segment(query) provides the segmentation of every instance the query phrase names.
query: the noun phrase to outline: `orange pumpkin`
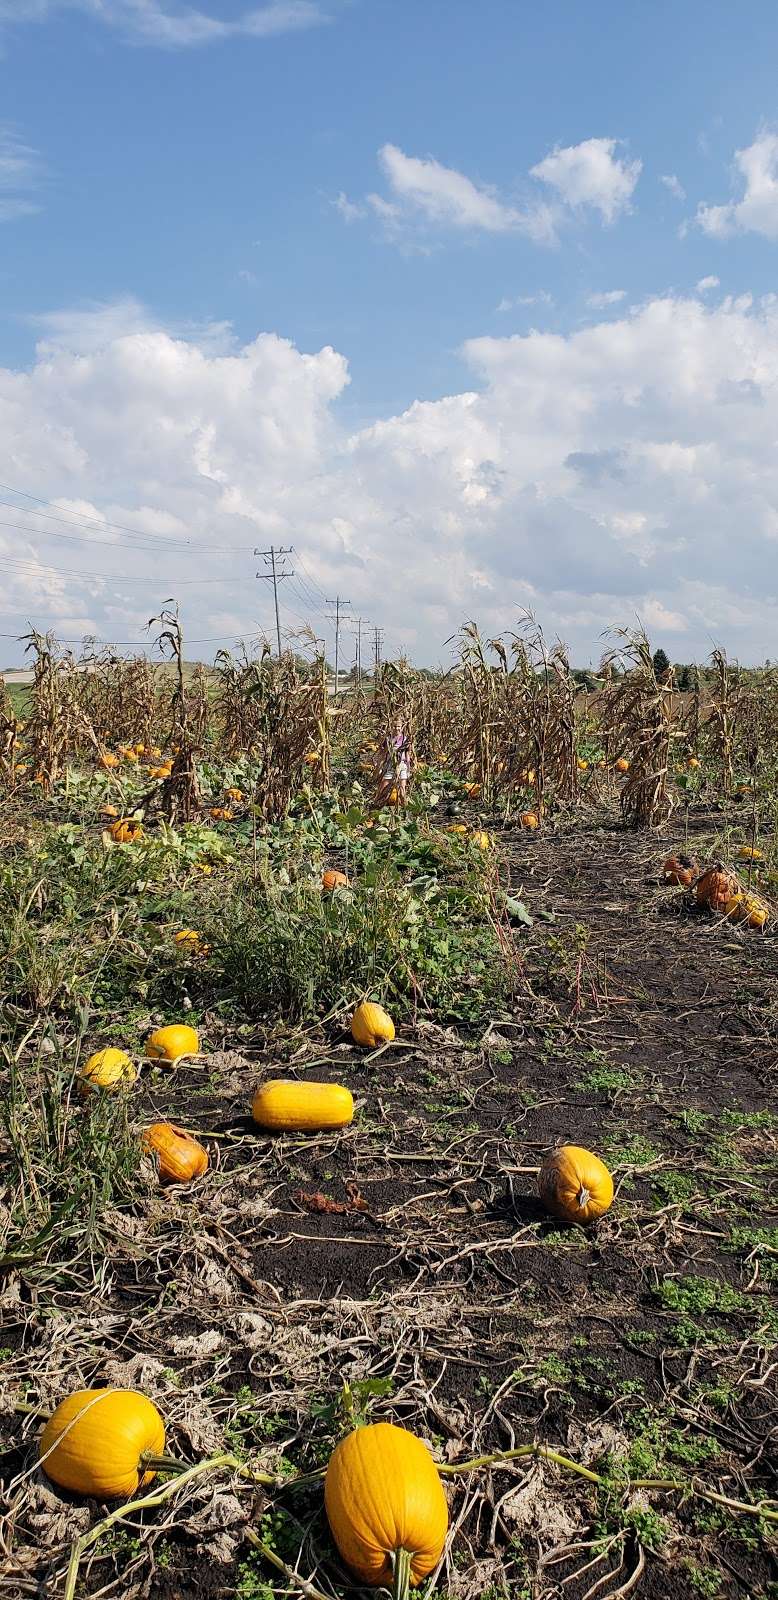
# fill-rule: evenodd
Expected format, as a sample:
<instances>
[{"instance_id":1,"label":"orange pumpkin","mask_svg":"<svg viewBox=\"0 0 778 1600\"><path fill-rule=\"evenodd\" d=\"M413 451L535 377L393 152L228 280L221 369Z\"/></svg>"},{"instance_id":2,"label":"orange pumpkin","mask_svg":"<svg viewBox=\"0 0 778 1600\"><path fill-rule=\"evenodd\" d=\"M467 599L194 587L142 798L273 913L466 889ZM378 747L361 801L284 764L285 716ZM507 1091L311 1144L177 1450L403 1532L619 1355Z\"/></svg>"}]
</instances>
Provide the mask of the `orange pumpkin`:
<instances>
[{"instance_id":1,"label":"orange pumpkin","mask_svg":"<svg viewBox=\"0 0 778 1600\"><path fill-rule=\"evenodd\" d=\"M161 1122L152 1125L143 1132L143 1146L157 1157L160 1181L167 1182L187 1183L207 1170L209 1160L207 1152L198 1141L179 1127L171 1123Z\"/></svg>"},{"instance_id":2,"label":"orange pumpkin","mask_svg":"<svg viewBox=\"0 0 778 1600\"><path fill-rule=\"evenodd\" d=\"M699 879L696 889L697 902L707 906L712 910L718 912L725 911L727 903L740 892L740 884L735 874L726 868L721 862L717 862L707 869Z\"/></svg>"},{"instance_id":3,"label":"orange pumpkin","mask_svg":"<svg viewBox=\"0 0 778 1600\"><path fill-rule=\"evenodd\" d=\"M539 1171L538 1184L541 1199L551 1213L564 1220L584 1224L594 1221L607 1210L612 1202L614 1190L612 1177L604 1163L595 1155L583 1147L565 1144L546 1156Z\"/></svg>"},{"instance_id":4,"label":"orange pumpkin","mask_svg":"<svg viewBox=\"0 0 778 1600\"><path fill-rule=\"evenodd\" d=\"M629 770L630 763L626 758L622 757L616 760L615 764L615 768L619 773L626 774Z\"/></svg>"},{"instance_id":5,"label":"orange pumpkin","mask_svg":"<svg viewBox=\"0 0 778 1600\"><path fill-rule=\"evenodd\" d=\"M137 843L143 838L143 828L141 822L134 818L122 818L113 823L110 829L110 837L116 843Z\"/></svg>"},{"instance_id":6,"label":"orange pumpkin","mask_svg":"<svg viewBox=\"0 0 778 1600\"><path fill-rule=\"evenodd\" d=\"M435 1567L443 1551L448 1527L448 1507L437 1469L427 1446L410 1431L384 1422L357 1428L337 1444L327 1468L324 1491L326 1513L338 1551L363 1586L391 1588L395 1596L406 1596L409 1584L419 1585Z\"/></svg>"},{"instance_id":7,"label":"orange pumpkin","mask_svg":"<svg viewBox=\"0 0 778 1600\"><path fill-rule=\"evenodd\" d=\"M698 872L698 864L693 858L683 854L675 854L668 857L664 863L662 871L665 882L671 885L689 887L693 882Z\"/></svg>"},{"instance_id":8,"label":"orange pumpkin","mask_svg":"<svg viewBox=\"0 0 778 1600\"><path fill-rule=\"evenodd\" d=\"M349 879L346 874L335 869L326 869L322 875L322 887L324 891L330 893L339 887L346 888L350 887Z\"/></svg>"},{"instance_id":9,"label":"orange pumpkin","mask_svg":"<svg viewBox=\"0 0 778 1600\"><path fill-rule=\"evenodd\" d=\"M530 811L521 813L520 820L521 827L530 830L536 830L539 826L539 819L537 813Z\"/></svg>"}]
</instances>

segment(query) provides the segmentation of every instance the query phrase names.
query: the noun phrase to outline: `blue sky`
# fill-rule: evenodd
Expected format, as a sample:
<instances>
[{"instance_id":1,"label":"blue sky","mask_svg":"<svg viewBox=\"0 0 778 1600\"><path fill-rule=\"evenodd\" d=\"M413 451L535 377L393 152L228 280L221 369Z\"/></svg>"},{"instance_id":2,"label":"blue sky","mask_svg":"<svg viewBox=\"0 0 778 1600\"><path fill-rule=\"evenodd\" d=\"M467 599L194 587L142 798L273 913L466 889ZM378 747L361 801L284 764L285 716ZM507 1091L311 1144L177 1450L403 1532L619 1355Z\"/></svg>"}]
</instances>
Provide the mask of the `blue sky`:
<instances>
[{"instance_id":1,"label":"blue sky","mask_svg":"<svg viewBox=\"0 0 778 1600\"><path fill-rule=\"evenodd\" d=\"M769 651L774 564L771 485L754 506L754 459L733 484L726 449L732 400L774 366L774 313L762 300L776 289L775 74L778 15L767 3L748 6L748 26L725 3L527 6L516 0L365 0L203 0L200 8L159 0L0 0L0 285L0 365L18 408L18 378L54 363L57 391L5 422L0 388L0 477L106 526L170 516L201 544L209 527L231 546L293 535L321 596L340 585L407 647L431 659L456 622L480 608L488 628L526 602L552 630L566 624L576 655L596 656L601 620L640 608L680 659L731 630L735 649ZM123 339L153 339L152 368L171 342L214 366L202 432L218 442L231 414L235 361L264 332L312 360L328 345L348 367L349 382L322 374L303 464L273 460L248 483L234 438L213 477L195 452L143 472L98 420L105 402L137 416L136 372ZM680 318L689 296L700 309L679 331L677 369L659 368L655 383L687 388L701 351L716 352L716 395L656 416L643 363L641 411L631 434L601 396L595 433L568 418L563 455L538 476L511 457L511 434L521 432L535 345L509 336L546 335L536 384L566 407L583 351L595 387L598 362L579 341L590 327L600 341L605 394L618 326L634 341L642 307L659 302ZM35 620L116 631L121 598L97 587L21 584L0 619L7 633L39 598ZM713 498L756 529L736 612L716 604L732 587L725 526L695 525L694 507ZM675 525L665 450L685 449L683 480L701 472L683 529ZM197 628L249 627L238 567L235 595L215 613L197 599ZM608 456L623 462L601 504L569 457ZM273 427L283 436L312 370L292 359ZM559 540L556 572L524 558L517 525L532 539ZM78 354L103 365L87 418L79 399ZM21 517L24 558L57 565L37 526ZM463 395L488 391L494 405L463 438ZM408 618L407 575L417 557L418 617ZM712 593L672 600L677 584L707 584ZM648 322L625 362L653 350ZM77 450L51 449L50 431L59 424ZM415 402L440 402L441 410L399 421ZM387 574L400 547L406 573L395 589ZM326 477L333 496L330 521L315 488ZM156 425L176 428L167 392ZM431 451L445 473L439 486L428 480ZM713 403L702 436L693 418ZM408 457L421 474L412 493Z\"/></svg>"}]
</instances>

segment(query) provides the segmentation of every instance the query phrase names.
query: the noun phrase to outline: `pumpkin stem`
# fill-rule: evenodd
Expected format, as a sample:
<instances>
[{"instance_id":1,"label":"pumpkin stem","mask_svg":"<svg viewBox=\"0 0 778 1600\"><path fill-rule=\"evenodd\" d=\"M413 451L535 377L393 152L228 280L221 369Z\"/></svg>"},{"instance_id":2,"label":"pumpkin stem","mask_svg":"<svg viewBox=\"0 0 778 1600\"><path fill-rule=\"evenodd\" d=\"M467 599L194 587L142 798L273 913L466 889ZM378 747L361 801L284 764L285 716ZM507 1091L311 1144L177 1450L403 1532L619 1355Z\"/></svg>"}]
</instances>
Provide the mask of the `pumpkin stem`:
<instances>
[{"instance_id":1,"label":"pumpkin stem","mask_svg":"<svg viewBox=\"0 0 778 1600\"><path fill-rule=\"evenodd\" d=\"M584 1209L588 1204L591 1197L590 1191L582 1184L577 1198L577 1202L579 1209Z\"/></svg>"},{"instance_id":2,"label":"pumpkin stem","mask_svg":"<svg viewBox=\"0 0 778 1600\"><path fill-rule=\"evenodd\" d=\"M392 1594L393 1600L408 1600L411 1572L412 1552L400 1547L392 1553L393 1575Z\"/></svg>"}]
</instances>

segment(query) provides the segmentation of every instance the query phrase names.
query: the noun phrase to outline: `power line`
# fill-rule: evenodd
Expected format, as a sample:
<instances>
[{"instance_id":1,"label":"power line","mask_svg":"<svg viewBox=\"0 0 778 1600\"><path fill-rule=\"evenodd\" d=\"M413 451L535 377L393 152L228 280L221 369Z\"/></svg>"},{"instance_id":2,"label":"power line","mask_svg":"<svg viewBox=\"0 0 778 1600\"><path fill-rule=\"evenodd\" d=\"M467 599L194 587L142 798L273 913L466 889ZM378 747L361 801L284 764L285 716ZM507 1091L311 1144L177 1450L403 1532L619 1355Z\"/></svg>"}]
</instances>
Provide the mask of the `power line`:
<instances>
[{"instance_id":1,"label":"power line","mask_svg":"<svg viewBox=\"0 0 778 1600\"><path fill-rule=\"evenodd\" d=\"M335 675L335 688L336 698L339 693L340 682L339 663L339 654L341 619L341 609L351 604L350 600L345 599L339 595L326 603L335 606L335 617L327 619L334 622L335 632L335 661L334 665Z\"/></svg>"},{"instance_id":2,"label":"power line","mask_svg":"<svg viewBox=\"0 0 778 1600\"><path fill-rule=\"evenodd\" d=\"M129 575L95 572L86 572L75 569L62 569L40 561L36 558L16 558L0 554L0 563L16 567L21 567L34 574L41 570L52 572L57 575L76 576L94 581L104 581L118 578L121 583L141 583L149 586L149 575ZM160 578L154 573L154 582L160 586L171 587L204 583L232 583L236 581L235 575L219 577L215 576L194 579Z\"/></svg>"}]
</instances>

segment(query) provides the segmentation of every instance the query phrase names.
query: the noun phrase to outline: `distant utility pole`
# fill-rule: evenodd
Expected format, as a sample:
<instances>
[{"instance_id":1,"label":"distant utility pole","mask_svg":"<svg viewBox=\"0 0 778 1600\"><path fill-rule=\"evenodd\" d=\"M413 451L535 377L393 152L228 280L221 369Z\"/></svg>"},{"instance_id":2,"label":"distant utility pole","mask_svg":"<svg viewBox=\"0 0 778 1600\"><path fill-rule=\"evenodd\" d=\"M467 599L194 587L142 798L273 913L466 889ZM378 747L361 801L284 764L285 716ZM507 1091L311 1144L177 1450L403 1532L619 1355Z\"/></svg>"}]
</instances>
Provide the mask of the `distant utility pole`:
<instances>
[{"instance_id":1,"label":"distant utility pole","mask_svg":"<svg viewBox=\"0 0 778 1600\"><path fill-rule=\"evenodd\" d=\"M293 576L293 572L286 568L282 569L275 564L285 556L292 553L293 547L275 547L271 545L270 549L266 551L255 549L254 554L263 558L271 567L271 572L267 573L257 572L256 577L272 581L273 585L278 657L282 655L278 598L278 582L284 578Z\"/></svg>"},{"instance_id":2,"label":"distant utility pole","mask_svg":"<svg viewBox=\"0 0 778 1600\"><path fill-rule=\"evenodd\" d=\"M362 630L364 619L361 617L354 619L357 631L356 646L356 684L358 690L361 685L362 667L361 644Z\"/></svg>"},{"instance_id":3,"label":"distant utility pole","mask_svg":"<svg viewBox=\"0 0 778 1600\"><path fill-rule=\"evenodd\" d=\"M335 692L337 697L340 688L339 675L339 653L341 618L341 612L342 608L351 604L351 602L338 595L334 600L328 600L327 603L335 606L335 616L328 619L335 623Z\"/></svg>"},{"instance_id":4,"label":"distant utility pole","mask_svg":"<svg viewBox=\"0 0 778 1600\"><path fill-rule=\"evenodd\" d=\"M384 629L378 626L374 626L374 671L376 679L381 663L382 642L384 633Z\"/></svg>"}]
</instances>

